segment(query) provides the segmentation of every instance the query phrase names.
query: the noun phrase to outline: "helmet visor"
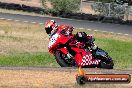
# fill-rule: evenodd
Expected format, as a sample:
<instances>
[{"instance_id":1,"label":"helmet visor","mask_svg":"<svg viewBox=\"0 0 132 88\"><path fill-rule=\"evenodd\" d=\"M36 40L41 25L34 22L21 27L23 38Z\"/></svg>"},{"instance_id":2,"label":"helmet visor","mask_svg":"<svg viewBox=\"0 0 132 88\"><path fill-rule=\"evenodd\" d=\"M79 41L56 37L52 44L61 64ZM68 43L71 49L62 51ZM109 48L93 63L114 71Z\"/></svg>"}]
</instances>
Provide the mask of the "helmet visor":
<instances>
[{"instance_id":1,"label":"helmet visor","mask_svg":"<svg viewBox=\"0 0 132 88\"><path fill-rule=\"evenodd\" d=\"M50 34L52 30L52 27L48 28L45 28L47 34Z\"/></svg>"}]
</instances>

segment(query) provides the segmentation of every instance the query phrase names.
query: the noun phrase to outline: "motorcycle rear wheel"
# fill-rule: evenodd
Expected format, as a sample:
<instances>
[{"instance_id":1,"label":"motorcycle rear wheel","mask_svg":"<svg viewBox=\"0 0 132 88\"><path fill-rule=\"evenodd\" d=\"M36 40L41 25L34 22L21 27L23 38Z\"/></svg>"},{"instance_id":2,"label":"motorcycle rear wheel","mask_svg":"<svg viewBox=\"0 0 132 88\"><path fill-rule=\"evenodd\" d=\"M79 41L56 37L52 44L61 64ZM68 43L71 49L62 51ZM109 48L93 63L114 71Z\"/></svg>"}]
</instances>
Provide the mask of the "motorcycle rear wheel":
<instances>
[{"instance_id":1,"label":"motorcycle rear wheel","mask_svg":"<svg viewBox=\"0 0 132 88\"><path fill-rule=\"evenodd\" d=\"M109 57L107 61L101 63L101 68L112 69L113 69L114 64L113 61L111 57Z\"/></svg>"}]
</instances>

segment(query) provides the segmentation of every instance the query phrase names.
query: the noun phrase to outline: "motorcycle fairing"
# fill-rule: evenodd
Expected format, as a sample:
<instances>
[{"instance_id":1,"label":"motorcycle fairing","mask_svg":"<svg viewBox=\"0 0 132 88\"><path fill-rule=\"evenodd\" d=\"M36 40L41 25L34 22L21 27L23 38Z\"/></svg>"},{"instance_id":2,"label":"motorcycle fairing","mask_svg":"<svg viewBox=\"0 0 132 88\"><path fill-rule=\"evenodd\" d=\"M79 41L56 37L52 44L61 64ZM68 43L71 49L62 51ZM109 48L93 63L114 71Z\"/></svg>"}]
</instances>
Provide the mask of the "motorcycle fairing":
<instances>
[{"instance_id":1,"label":"motorcycle fairing","mask_svg":"<svg viewBox=\"0 0 132 88\"><path fill-rule=\"evenodd\" d=\"M86 66L93 65L98 65L100 61L101 60L93 59L92 54L91 52L87 52L85 51L81 53L77 53L75 56L76 62L78 65L79 66L85 66L88 65ZM81 59L80 60L80 58L81 58Z\"/></svg>"},{"instance_id":2,"label":"motorcycle fairing","mask_svg":"<svg viewBox=\"0 0 132 88\"><path fill-rule=\"evenodd\" d=\"M60 44L66 44L70 39L70 37L69 36L65 36L61 34L57 33L53 35L52 36L50 39L48 47L50 53L54 55L54 54L55 49L53 52L52 48L56 49ZM66 51L62 50L63 51L66 53ZM64 48L64 47L63 46L63 48Z\"/></svg>"}]
</instances>

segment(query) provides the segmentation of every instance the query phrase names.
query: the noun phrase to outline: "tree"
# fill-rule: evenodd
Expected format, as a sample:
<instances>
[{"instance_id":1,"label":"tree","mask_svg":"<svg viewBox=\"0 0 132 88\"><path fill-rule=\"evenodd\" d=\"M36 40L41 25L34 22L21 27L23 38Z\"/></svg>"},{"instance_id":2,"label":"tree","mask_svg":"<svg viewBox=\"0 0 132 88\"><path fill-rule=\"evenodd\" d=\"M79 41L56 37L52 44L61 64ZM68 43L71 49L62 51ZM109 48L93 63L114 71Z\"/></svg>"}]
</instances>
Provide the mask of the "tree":
<instances>
[{"instance_id":1,"label":"tree","mask_svg":"<svg viewBox=\"0 0 132 88\"><path fill-rule=\"evenodd\" d=\"M46 0L41 0L42 5L45 9L46 7Z\"/></svg>"},{"instance_id":2,"label":"tree","mask_svg":"<svg viewBox=\"0 0 132 88\"><path fill-rule=\"evenodd\" d=\"M50 4L54 7L51 9L49 9L51 12L59 14L68 13L73 12L77 12L75 11L79 10L80 2L80 0L48 0L49 1L52 3ZM45 8L46 8L45 3L47 0L46 0L42 0L42 3Z\"/></svg>"}]
</instances>

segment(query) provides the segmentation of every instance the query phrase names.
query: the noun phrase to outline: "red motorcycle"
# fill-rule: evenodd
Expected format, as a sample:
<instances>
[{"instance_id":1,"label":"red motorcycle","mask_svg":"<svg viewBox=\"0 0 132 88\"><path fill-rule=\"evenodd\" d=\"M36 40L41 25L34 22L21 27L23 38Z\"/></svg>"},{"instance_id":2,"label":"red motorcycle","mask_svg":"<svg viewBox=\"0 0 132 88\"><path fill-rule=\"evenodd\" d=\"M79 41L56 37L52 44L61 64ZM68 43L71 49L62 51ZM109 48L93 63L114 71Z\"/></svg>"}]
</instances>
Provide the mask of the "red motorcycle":
<instances>
[{"instance_id":1,"label":"red motorcycle","mask_svg":"<svg viewBox=\"0 0 132 88\"><path fill-rule=\"evenodd\" d=\"M104 67L102 68L113 69L114 64L112 58L108 55L109 54L100 48L97 48L97 49L93 51L90 47L87 47L85 43L80 42L75 38L73 36L69 36L62 34L64 33L57 32L56 34L52 35L51 39L50 37L49 48L48 46L50 53L54 55L57 62L61 67L77 67L78 65L75 60L75 59L82 58L86 57L89 51L92 52L93 57L97 58L97 59L101 60L103 66L104 64ZM92 39L88 41L92 44L92 42L96 41L94 39L93 37ZM54 50L50 50L51 47L54 47ZM88 67L90 66L86 66L84 67Z\"/></svg>"}]
</instances>

